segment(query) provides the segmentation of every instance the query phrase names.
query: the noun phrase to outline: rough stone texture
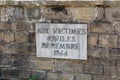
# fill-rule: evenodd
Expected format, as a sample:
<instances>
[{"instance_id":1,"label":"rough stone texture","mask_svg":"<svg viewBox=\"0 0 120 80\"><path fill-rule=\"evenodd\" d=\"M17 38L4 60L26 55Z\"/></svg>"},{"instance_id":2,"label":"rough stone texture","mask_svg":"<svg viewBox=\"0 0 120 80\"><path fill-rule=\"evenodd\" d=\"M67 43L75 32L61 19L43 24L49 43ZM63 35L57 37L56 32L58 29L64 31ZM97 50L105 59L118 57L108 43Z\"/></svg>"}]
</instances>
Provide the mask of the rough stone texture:
<instances>
[{"instance_id":1,"label":"rough stone texture","mask_svg":"<svg viewBox=\"0 0 120 80\"><path fill-rule=\"evenodd\" d=\"M93 60L93 64L101 66L115 66L115 60L109 59L101 59L99 60Z\"/></svg>"},{"instance_id":2,"label":"rough stone texture","mask_svg":"<svg viewBox=\"0 0 120 80\"><path fill-rule=\"evenodd\" d=\"M30 78L33 79L35 78L33 76L37 77L38 80L47 80L46 75L47 74L43 71L36 71L34 72L33 72L30 74Z\"/></svg>"},{"instance_id":3,"label":"rough stone texture","mask_svg":"<svg viewBox=\"0 0 120 80\"><path fill-rule=\"evenodd\" d=\"M14 33L9 32L5 32L4 34L3 32L3 40L6 42L13 42L14 40Z\"/></svg>"},{"instance_id":4,"label":"rough stone texture","mask_svg":"<svg viewBox=\"0 0 120 80\"><path fill-rule=\"evenodd\" d=\"M26 14L27 18L31 20L32 19L40 19L40 15L41 17L40 13L40 9L38 8L33 8L31 9L32 8L26 10Z\"/></svg>"},{"instance_id":5,"label":"rough stone texture","mask_svg":"<svg viewBox=\"0 0 120 80\"><path fill-rule=\"evenodd\" d=\"M74 8L70 8L70 10L72 14L73 20L76 21L80 21L78 22L82 21L86 22L90 21L95 20L95 19L97 15L97 13L96 15L97 11L96 8L91 8L87 7L89 8L84 7L80 8L76 8L72 7Z\"/></svg>"},{"instance_id":6,"label":"rough stone texture","mask_svg":"<svg viewBox=\"0 0 120 80\"><path fill-rule=\"evenodd\" d=\"M98 48L100 49L93 48L91 49L89 49L88 52L90 57L95 58L103 59L110 58L110 51L108 49Z\"/></svg>"},{"instance_id":7,"label":"rough stone texture","mask_svg":"<svg viewBox=\"0 0 120 80\"><path fill-rule=\"evenodd\" d=\"M31 43L35 43L36 41L35 37L35 33L33 32L34 33L29 33L28 36L28 42Z\"/></svg>"},{"instance_id":8,"label":"rough stone texture","mask_svg":"<svg viewBox=\"0 0 120 80\"><path fill-rule=\"evenodd\" d=\"M119 64L120 60L116 60L116 66L120 67L118 66L120 66L120 62Z\"/></svg>"},{"instance_id":9,"label":"rough stone texture","mask_svg":"<svg viewBox=\"0 0 120 80\"><path fill-rule=\"evenodd\" d=\"M98 41L98 34L89 34L88 37L88 45L91 46L97 46L98 44L97 45Z\"/></svg>"},{"instance_id":10,"label":"rough stone texture","mask_svg":"<svg viewBox=\"0 0 120 80\"><path fill-rule=\"evenodd\" d=\"M28 47L28 51L32 53L36 53L36 45L34 45L30 44Z\"/></svg>"},{"instance_id":11,"label":"rough stone texture","mask_svg":"<svg viewBox=\"0 0 120 80\"><path fill-rule=\"evenodd\" d=\"M73 80L74 78L75 77L71 74L63 74L62 73L61 78L60 80Z\"/></svg>"},{"instance_id":12,"label":"rough stone texture","mask_svg":"<svg viewBox=\"0 0 120 80\"><path fill-rule=\"evenodd\" d=\"M105 19L104 13L105 15L105 9L100 7L98 7L97 10L98 11L96 20L99 21L101 21Z\"/></svg>"},{"instance_id":13,"label":"rough stone texture","mask_svg":"<svg viewBox=\"0 0 120 80\"><path fill-rule=\"evenodd\" d=\"M26 44L18 44L18 52L21 53L25 53L25 54L29 53L28 49L28 45Z\"/></svg>"},{"instance_id":14,"label":"rough stone texture","mask_svg":"<svg viewBox=\"0 0 120 80\"><path fill-rule=\"evenodd\" d=\"M95 22L97 23L92 23L90 26L90 32L103 33L113 33L114 32L114 28L111 23L107 23L106 21L106 23L102 22Z\"/></svg>"},{"instance_id":15,"label":"rough stone texture","mask_svg":"<svg viewBox=\"0 0 120 80\"><path fill-rule=\"evenodd\" d=\"M4 33L0 32L0 41L2 41L3 34Z\"/></svg>"},{"instance_id":16,"label":"rough stone texture","mask_svg":"<svg viewBox=\"0 0 120 80\"><path fill-rule=\"evenodd\" d=\"M67 9L63 6L60 6L56 7L48 7L43 11L42 16L47 19L50 20L50 19L55 20L66 20L67 19L68 20L72 18L72 16L69 10Z\"/></svg>"},{"instance_id":17,"label":"rough stone texture","mask_svg":"<svg viewBox=\"0 0 120 80\"><path fill-rule=\"evenodd\" d=\"M4 53L16 53L18 50L18 46L16 44L12 43L8 44L3 45L2 50Z\"/></svg>"},{"instance_id":18,"label":"rough stone texture","mask_svg":"<svg viewBox=\"0 0 120 80\"><path fill-rule=\"evenodd\" d=\"M59 78L58 74L56 73L48 73L47 75L47 79L50 80L58 80Z\"/></svg>"},{"instance_id":19,"label":"rough stone texture","mask_svg":"<svg viewBox=\"0 0 120 80\"><path fill-rule=\"evenodd\" d=\"M78 73L82 73L83 71L83 65L75 62L73 61L69 62L62 60L61 61L59 60L55 62L55 70L65 72L69 72Z\"/></svg>"},{"instance_id":20,"label":"rough stone texture","mask_svg":"<svg viewBox=\"0 0 120 80\"><path fill-rule=\"evenodd\" d=\"M47 80L74 80L74 76L71 74L61 73L63 74L53 73L48 73L47 76L48 77Z\"/></svg>"},{"instance_id":21,"label":"rough stone texture","mask_svg":"<svg viewBox=\"0 0 120 80\"><path fill-rule=\"evenodd\" d=\"M5 29L4 26L4 22L0 22L0 30L4 30Z\"/></svg>"},{"instance_id":22,"label":"rough stone texture","mask_svg":"<svg viewBox=\"0 0 120 80\"><path fill-rule=\"evenodd\" d=\"M119 80L120 78L117 76L105 76L99 75L95 75L93 78L93 80Z\"/></svg>"},{"instance_id":23,"label":"rough stone texture","mask_svg":"<svg viewBox=\"0 0 120 80\"><path fill-rule=\"evenodd\" d=\"M0 66L3 67L3 66L7 67L11 67L11 65L9 65L13 62L7 59L0 59Z\"/></svg>"},{"instance_id":24,"label":"rough stone texture","mask_svg":"<svg viewBox=\"0 0 120 80\"><path fill-rule=\"evenodd\" d=\"M119 34L118 43L118 48L120 48L120 36Z\"/></svg>"},{"instance_id":25,"label":"rough stone texture","mask_svg":"<svg viewBox=\"0 0 120 80\"><path fill-rule=\"evenodd\" d=\"M31 26L33 26L28 22L24 20L19 20L17 21L13 24L16 29L16 31L30 31L31 30Z\"/></svg>"},{"instance_id":26,"label":"rough stone texture","mask_svg":"<svg viewBox=\"0 0 120 80\"><path fill-rule=\"evenodd\" d=\"M48 71L53 69L53 61L40 61L38 62L32 62L34 63L36 68L42 70L48 70Z\"/></svg>"},{"instance_id":27,"label":"rough stone texture","mask_svg":"<svg viewBox=\"0 0 120 80\"><path fill-rule=\"evenodd\" d=\"M120 76L120 68L115 67L105 66L104 69L104 75L111 76Z\"/></svg>"},{"instance_id":28,"label":"rough stone texture","mask_svg":"<svg viewBox=\"0 0 120 80\"><path fill-rule=\"evenodd\" d=\"M75 76L76 80L92 80L92 76L91 75L83 74L79 74L81 75L77 75Z\"/></svg>"},{"instance_id":29,"label":"rough stone texture","mask_svg":"<svg viewBox=\"0 0 120 80\"><path fill-rule=\"evenodd\" d=\"M20 53L11 53L11 54L9 54L9 55L7 54L7 55L5 55L5 57L9 58L9 59L14 59L13 61L17 59L20 59L20 60L29 60L29 58L31 56L30 53L21 53L21 52ZM4 55L3 55L4 56Z\"/></svg>"},{"instance_id":30,"label":"rough stone texture","mask_svg":"<svg viewBox=\"0 0 120 80\"><path fill-rule=\"evenodd\" d=\"M9 8L3 8L1 9L1 13L2 17L1 15L1 21L17 21L15 20L24 18L23 14L23 10L20 8L11 7Z\"/></svg>"},{"instance_id":31,"label":"rough stone texture","mask_svg":"<svg viewBox=\"0 0 120 80\"><path fill-rule=\"evenodd\" d=\"M99 38L99 46L102 47L106 47L117 48L118 36L119 35L100 35Z\"/></svg>"},{"instance_id":32,"label":"rough stone texture","mask_svg":"<svg viewBox=\"0 0 120 80\"><path fill-rule=\"evenodd\" d=\"M25 43L27 39L25 32L16 32L15 35L15 41L19 43Z\"/></svg>"},{"instance_id":33,"label":"rough stone texture","mask_svg":"<svg viewBox=\"0 0 120 80\"><path fill-rule=\"evenodd\" d=\"M107 21L120 20L120 8L119 7L117 8L106 8L105 11L106 19Z\"/></svg>"},{"instance_id":34,"label":"rough stone texture","mask_svg":"<svg viewBox=\"0 0 120 80\"><path fill-rule=\"evenodd\" d=\"M60 77L60 80L74 80L74 76L71 74L67 74L63 73Z\"/></svg>"},{"instance_id":35,"label":"rough stone texture","mask_svg":"<svg viewBox=\"0 0 120 80\"><path fill-rule=\"evenodd\" d=\"M111 59L120 59L120 49L119 48L117 49L112 49L110 53Z\"/></svg>"},{"instance_id":36,"label":"rough stone texture","mask_svg":"<svg viewBox=\"0 0 120 80\"><path fill-rule=\"evenodd\" d=\"M120 34L120 22L115 21L114 20L113 25L115 28L115 33L116 33Z\"/></svg>"},{"instance_id":37,"label":"rough stone texture","mask_svg":"<svg viewBox=\"0 0 120 80\"><path fill-rule=\"evenodd\" d=\"M4 75L5 77L14 78L14 77L17 78L24 78L29 77L30 73L30 71L18 69L4 69Z\"/></svg>"},{"instance_id":38,"label":"rough stone texture","mask_svg":"<svg viewBox=\"0 0 120 80\"><path fill-rule=\"evenodd\" d=\"M11 66L23 69L27 69L32 68L32 69L36 67L35 66L32 62L19 59L15 60L12 60Z\"/></svg>"},{"instance_id":39,"label":"rough stone texture","mask_svg":"<svg viewBox=\"0 0 120 80\"><path fill-rule=\"evenodd\" d=\"M101 66L87 65L84 65L84 73L99 74L102 74L103 72L103 67Z\"/></svg>"}]
</instances>

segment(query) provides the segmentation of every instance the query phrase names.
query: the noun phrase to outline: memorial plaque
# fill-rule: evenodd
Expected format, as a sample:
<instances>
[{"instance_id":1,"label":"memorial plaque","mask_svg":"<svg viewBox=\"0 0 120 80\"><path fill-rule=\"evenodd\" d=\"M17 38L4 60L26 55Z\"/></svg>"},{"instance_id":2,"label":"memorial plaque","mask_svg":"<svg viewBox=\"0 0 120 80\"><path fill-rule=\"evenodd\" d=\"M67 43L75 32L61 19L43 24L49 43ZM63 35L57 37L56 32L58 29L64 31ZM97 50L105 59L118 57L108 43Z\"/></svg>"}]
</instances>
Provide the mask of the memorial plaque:
<instances>
[{"instance_id":1,"label":"memorial plaque","mask_svg":"<svg viewBox=\"0 0 120 80\"><path fill-rule=\"evenodd\" d=\"M86 60L87 58L87 24L69 24L47 23L36 23L36 45L37 53L37 57L41 57L56 58L73 59L81 59Z\"/></svg>"}]
</instances>

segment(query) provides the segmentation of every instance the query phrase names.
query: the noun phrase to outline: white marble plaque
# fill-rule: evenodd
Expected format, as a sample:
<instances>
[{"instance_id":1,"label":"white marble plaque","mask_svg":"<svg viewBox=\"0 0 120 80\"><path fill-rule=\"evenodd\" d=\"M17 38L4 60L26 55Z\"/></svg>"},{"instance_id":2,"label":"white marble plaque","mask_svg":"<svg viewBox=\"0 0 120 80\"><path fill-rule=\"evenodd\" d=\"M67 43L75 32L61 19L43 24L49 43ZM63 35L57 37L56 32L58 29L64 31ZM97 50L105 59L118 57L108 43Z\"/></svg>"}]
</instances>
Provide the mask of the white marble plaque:
<instances>
[{"instance_id":1,"label":"white marble plaque","mask_svg":"<svg viewBox=\"0 0 120 80\"><path fill-rule=\"evenodd\" d=\"M62 23L64 24L52 23L36 23L36 45L37 53L37 57L41 57L56 58L73 59L79 59L86 60L87 58L87 24L70 24Z\"/></svg>"}]
</instances>

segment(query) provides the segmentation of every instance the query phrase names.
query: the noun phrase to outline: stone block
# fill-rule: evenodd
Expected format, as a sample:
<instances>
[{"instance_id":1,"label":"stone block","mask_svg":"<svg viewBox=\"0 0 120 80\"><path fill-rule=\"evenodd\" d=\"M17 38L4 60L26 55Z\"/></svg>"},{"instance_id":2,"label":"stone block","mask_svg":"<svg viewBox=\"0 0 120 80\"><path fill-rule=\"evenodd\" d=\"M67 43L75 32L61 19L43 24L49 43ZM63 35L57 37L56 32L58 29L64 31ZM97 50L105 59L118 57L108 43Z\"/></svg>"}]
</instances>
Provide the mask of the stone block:
<instances>
[{"instance_id":1,"label":"stone block","mask_svg":"<svg viewBox=\"0 0 120 80\"><path fill-rule=\"evenodd\" d=\"M33 71L30 75L29 79L32 80L36 77L36 80L47 80L46 73L43 71ZM34 77L33 78L33 76L34 76ZM27 78L27 80L28 80L28 79Z\"/></svg>"},{"instance_id":2,"label":"stone block","mask_svg":"<svg viewBox=\"0 0 120 80\"><path fill-rule=\"evenodd\" d=\"M3 40L6 42L14 42L14 33L8 32L4 32L3 36Z\"/></svg>"},{"instance_id":3,"label":"stone block","mask_svg":"<svg viewBox=\"0 0 120 80\"><path fill-rule=\"evenodd\" d=\"M0 22L0 30L5 30L4 24L5 26L4 22Z\"/></svg>"},{"instance_id":4,"label":"stone block","mask_svg":"<svg viewBox=\"0 0 120 80\"><path fill-rule=\"evenodd\" d=\"M97 46L98 45L97 41L98 43L98 34L89 34L88 37L88 46Z\"/></svg>"},{"instance_id":5,"label":"stone block","mask_svg":"<svg viewBox=\"0 0 120 80\"><path fill-rule=\"evenodd\" d=\"M16 22L12 22L11 25L11 30L16 31L17 29L17 23Z\"/></svg>"},{"instance_id":6,"label":"stone block","mask_svg":"<svg viewBox=\"0 0 120 80\"><path fill-rule=\"evenodd\" d=\"M28 51L31 53L36 53L36 45L29 45L28 47Z\"/></svg>"},{"instance_id":7,"label":"stone block","mask_svg":"<svg viewBox=\"0 0 120 80\"><path fill-rule=\"evenodd\" d=\"M119 7L120 5L119 6L120 2L118 0L114 0L114 3L112 0L110 1L106 1L108 0L104 1L104 5L110 7Z\"/></svg>"},{"instance_id":8,"label":"stone block","mask_svg":"<svg viewBox=\"0 0 120 80\"><path fill-rule=\"evenodd\" d=\"M59 80L59 74L57 73L48 73L47 76L47 80Z\"/></svg>"},{"instance_id":9,"label":"stone block","mask_svg":"<svg viewBox=\"0 0 120 80\"><path fill-rule=\"evenodd\" d=\"M0 22L0 30L4 31L3 30L11 31L11 22Z\"/></svg>"},{"instance_id":10,"label":"stone block","mask_svg":"<svg viewBox=\"0 0 120 80\"><path fill-rule=\"evenodd\" d=\"M105 16L104 17L105 12L104 8L100 7L98 7L97 10L98 11L97 14L96 20L100 21L104 20ZM96 2L96 1L95 0L95 2ZM98 2L99 2L99 1L98 0Z\"/></svg>"},{"instance_id":11,"label":"stone block","mask_svg":"<svg viewBox=\"0 0 120 80\"><path fill-rule=\"evenodd\" d=\"M116 66L120 67L120 60L116 60Z\"/></svg>"},{"instance_id":12,"label":"stone block","mask_svg":"<svg viewBox=\"0 0 120 80\"><path fill-rule=\"evenodd\" d=\"M97 22L95 23L91 23L90 26L90 32L101 33L114 33L114 27L112 26L113 24L109 22L104 23L106 22Z\"/></svg>"},{"instance_id":13,"label":"stone block","mask_svg":"<svg viewBox=\"0 0 120 80\"><path fill-rule=\"evenodd\" d=\"M4 29L7 30L11 31L11 22L4 22Z\"/></svg>"},{"instance_id":14,"label":"stone block","mask_svg":"<svg viewBox=\"0 0 120 80\"><path fill-rule=\"evenodd\" d=\"M118 44L118 35L100 35L99 38L99 46L102 47L117 48Z\"/></svg>"},{"instance_id":15,"label":"stone block","mask_svg":"<svg viewBox=\"0 0 120 80\"><path fill-rule=\"evenodd\" d=\"M0 67L11 67L11 65L9 65L13 62L11 60L5 59L0 59Z\"/></svg>"},{"instance_id":16,"label":"stone block","mask_svg":"<svg viewBox=\"0 0 120 80\"><path fill-rule=\"evenodd\" d=\"M32 19L40 19L41 17L40 9L38 8L29 8L31 9L26 9L26 11L27 19L31 20Z\"/></svg>"},{"instance_id":17,"label":"stone block","mask_svg":"<svg viewBox=\"0 0 120 80\"><path fill-rule=\"evenodd\" d=\"M10 60L11 59L15 59L26 60L30 60L29 57L31 56L30 53L22 53L18 51L18 53L13 53L9 55ZM31 60L32 60L32 59L31 58Z\"/></svg>"},{"instance_id":18,"label":"stone block","mask_svg":"<svg viewBox=\"0 0 120 80\"><path fill-rule=\"evenodd\" d=\"M3 31L5 30L10 31L11 29L11 23L9 22L0 22L0 30Z\"/></svg>"},{"instance_id":19,"label":"stone block","mask_svg":"<svg viewBox=\"0 0 120 80\"><path fill-rule=\"evenodd\" d=\"M93 74L102 74L103 72L103 67L101 66L89 65L84 65L84 73Z\"/></svg>"},{"instance_id":20,"label":"stone block","mask_svg":"<svg viewBox=\"0 0 120 80\"><path fill-rule=\"evenodd\" d=\"M106 20L109 21L120 20L120 8L118 7L114 8L106 8L105 11Z\"/></svg>"},{"instance_id":21,"label":"stone block","mask_svg":"<svg viewBox=\"0 0 120 80\"><path fill-rule=\"evenodd\" d=\"M68 21L72 19L71 13L68 8L67 8L63 6L59 6L55 7L54 6L52 7L47 7L43 10L42 17L49 20L68 20Z\"/></svg>"},{"instance_id":22,"label":"stone block","mask_svg":"<svg viewBox=\"0 0 120 80\"><path fill-rule=\"evenodd\" d=\"M1 50L5 53L17 53L18 49L18 45L14 43L9 43L11 44L7 44L3 45L2 49L4 50Z\"/></svg>"},{"instance_id":23,"label":"stone block","mask_svg":"<svg viewBox=\"0 0 120 80\"><path fill-rule=\"evenodd\" d=\"M1 31L0 33L0 41L2 41L3 37L3 33Z\"/></svg>"},{"instance_id":24,"label":"stone block","mask_svg":"<svg viewBox=\"0 0 120 80\"><path fill-rule=\"evenodd\" d=\"M5 53L0 52L0 59L4 59L8 58L9 55L3 54Z\"/></svg>"},{"instance_id":25,"label":"stone block","mask_svg":"<svg viewBox=\"0 0 120 80\"><path fill-rule=\"evenodd\" d=\"M70 7L70 11L72 15L73 19L73 20L81 22L87 22L95 20L97 16L97 9L96 8L88 7L79 7L81 8L75 7Z\"/></svg>"},{"instance_id":26,"label":"stone block","mask_svg":"<svg viewBox=\"0 0 120 80\"><path fill-rule=\"evenodd\" d=\"M111 59L120 59L120 49L119 48L117 49L111 49L110 54Z\"/></svg>"},{"instance_id":27,"label":"stone block","mask_svg":"<svg viewBox=\"0 0 120 80\"><path fill-rule=\"evenodd\" d=\"M98 48L91 48L93 49L88 49L89 56L92 58L96 58L103 59L110 58L110 51L108 49Z\"/></svg>"},{"instance_id":28,"label":"stone block","mask_svg":"<svg viewBox=\"0 0 120 80\"><path fill-rule=\"evenodd\" d=\"M93 60L93 62L94 65L105 66L115 66L115 60L109 59L97 59Z\"/></svg>"},{"instance_id":29,"label":"stone block","mask_svg":"<svg viewBox=\"0 0 120 80\"><path fill-rule=\"evenodd\" d=\"M55 62L55 70L58 71L63 72L76 73L83 73L83 65L77 62L72 61L58 60Z\"/></svg>"},{"instance_id":30,"label":"stone block","mask_svg":"<svg viewBox=\"0 0 120 80\"><path fill-rule=\"evenodd\" d=\"M47 80L74 80L74 78L73 74L61 73L48 73L47 76Z\"/></svg>"},{"instance_id":31,"label":"stone block","mask_svg":"<svg viewBox=\"0 0 120 80\"><path fill-rule=\"evenodd\" d=\"M16 32L15 35L15 42L20 43L25 43L27 40L27 36L25 32Z\"/></svg>"},{"instance_id":32,"label":"stone block","mask_svg":"<svg viewBox=\"0 0 120 80\"><path fill-rule=\"evenodd\" d=\"M20 31L18 32L23 31L30 31L32 26L32 24L31 23L24 20L18 20L18 21L14 23L15 27L16 27L16 31Z\"/></svg>"},{"instance_id":33,"label":"stone block","mask_svg":"<svg viewBox=\"0 0 120 80\"><path fill-rule=\"evenodd\" d=\"M104 76L102 75L94 75L93 78L93 80L106 80Z\"/></svg>"},{"instance_id":34,"label":"stone block","mask_svg":"<svg viewBox=\"0 0 120 80\"><path fill-rule=\"evenodd\" d=\"M92 80L92 76L87 74L80 74L75 76L76 80Z\"/></svg>"},{"instance_id":35,"label":"stone block","mask_svg":"<svg viewBox=\"0 0 120 80\"><path fill-rule=\"evenodd\" d=\"M1 41L0 44L0 52L2 53L3 52L5 48L4 49L5 43L4 45Z\"/></svg>"},{"instance_id":36,"label":"stone block","mask_svg":"<svg viewBox=\"0 0 120 80\"><path fill-rule=\"evenodd\" d=\"M31 72L26 70L17 69L13 69L7 68L9 69L4 69L4 75L5 77L14 78L28 78L29 77Z\"/></svg>"},{"instance_id":37,"label":"stone block","mask_svg":"<svg viewBox=\"0 0 120 80\"><path fill-rule=\"evenodd\" d=\"M118 43L118 48L120 48L120 36L119 34Z\"/></svg>"},{"instance_id":38,"label":"stone block","mask_svg":"<svg viewBox=\"0 0 120 80\"><path fill-rule=\"evenodd\" d=\"M35 45L36 42L35 33L28 33L28 42L30 43L34 43Z\"/></svg>"},{"instance_id":39,"label":"stone block","mask_svg":"<svg viewBox=\"0 0 120 80\"><path fill-rule=\"evenodd\" d=\"M53 61L36 61L38 62L33 62L35 65L36 69L50 71L48 70L53 70Z\"/></svg>"},{"instance_id":40,"label":"stone block","mask_svg":"<svg viewBox=\"0 0 120 80\"><path fill-rule=\"evenodd\" d=\"M104 75L111 76L120 76L120 68L108 66L104 66Z\"/></svg>"},{"instance_id":41,"label":"stone block","mask_svg":"<svg viewBox=\"0 0 120 80\"><path fill-rule=\"evenodd\" d=\"M22 8L12 7L8 7L6 8L2 8L1 11L1 21L15 21L19 19L23 19L24 18L23 9Z\"/></svg>"},{"instance_id":42,"label":"stone block","mask_svg":"<svg viewBox=\"0 0 120 80\"><path fill-rule=\"evenodd\" d=\"M18 44L18 52L21 53L25 53L26 54L31 52L29 51L28 50L28 45L21 43L23 44L19 43L21 44Z\"/></svg>"},{"instance_id":43,"label":"stone block","mask_svg":"<svg viewBox=\"0 0 120 80\"><path fill-rule=\"evenodd\" d=\"M13 67L16 67L20 69L31 69L35 68L35 66L31 61L18 59L17 60L13 60L11 64L9 64Z\"/></svg>"},{"instance_id":44,"label":"stone block","mask_svg":"<svg viewBox=\"0 0 120 80\"><path fill-rule=\"evenodd\" d=\"M120 34L120 22L115 21L114 20L113 25L115 29L115 33Z\"/></svg>"},{"instance_id":45,"label":"stone block","mask_svg":"<svg viewBox=\"0 0 120 80\"><path fill-rule=\"evenodd\" d=\"M111 77L107 77L106 80L119 80L120 78L118 76L115 76Z\"/></svg>"},{"instance_id":46,"label":"stone block","mask_svg":"<svg viewBox=\"0 0 120 80\"><path fill-rule=\"evenodd\" d=\"M73 74L69 74L63 73L60 75L60 79L58 80L74 80L74 78Z\"/></svg>"},{"instance_id":47,"label":"stone block","mask_svg":"<svg viewBox=\"0 0 120 80\"><path fill-rule=\"evenodd\" d=\"M99 75L95 75L93 78L93 80L119 80L119 77L114 75L115 76L107 76Z\"/></svg>"}]
</instances>

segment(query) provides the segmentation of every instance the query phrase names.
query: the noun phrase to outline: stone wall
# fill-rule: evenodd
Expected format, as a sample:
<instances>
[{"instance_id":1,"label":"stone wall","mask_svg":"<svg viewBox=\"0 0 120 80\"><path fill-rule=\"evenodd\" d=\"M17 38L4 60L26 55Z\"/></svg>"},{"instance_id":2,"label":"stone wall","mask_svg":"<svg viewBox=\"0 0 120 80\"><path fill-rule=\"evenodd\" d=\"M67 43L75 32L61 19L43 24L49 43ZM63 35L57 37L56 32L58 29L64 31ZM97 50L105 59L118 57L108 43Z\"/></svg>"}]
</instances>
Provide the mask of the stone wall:
<instances>
[{"instance_id":1,"label":"stone wall","mask_svg":"<svg viewBox=\"0 0 120 80\"><path fill-rule=\"evenodd\" d=\"M8 1L4 2L0 2L0 57L0 80L120 80L120 25L120 1L93 1L95 2L87 1L73 1L75 2L69 1L63 1L59 2L51 1L21 2L15 2ZM36 51L35 28L35 23L37 22L58 23L86 23L88 26L88 59L86 60L75 60L67 59L69 60L61 59L38 58L36 56ZM37 78L38 79L33 79L33 78Z\"/></svg>"}]
</instances>

